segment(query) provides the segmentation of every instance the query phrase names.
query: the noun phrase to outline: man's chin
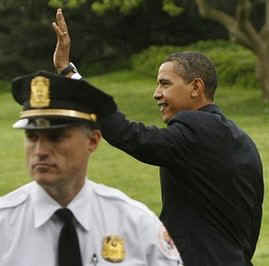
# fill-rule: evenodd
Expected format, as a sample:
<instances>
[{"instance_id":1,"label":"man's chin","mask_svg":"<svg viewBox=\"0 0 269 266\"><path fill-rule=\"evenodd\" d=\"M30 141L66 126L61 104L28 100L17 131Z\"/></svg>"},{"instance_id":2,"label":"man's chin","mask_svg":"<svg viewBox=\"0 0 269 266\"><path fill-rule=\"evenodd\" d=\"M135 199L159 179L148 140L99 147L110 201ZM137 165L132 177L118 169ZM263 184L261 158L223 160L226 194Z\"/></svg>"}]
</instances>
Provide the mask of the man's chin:
<instances>
[{"instance_id":1,"label":"man's chin","mask_svg":"<svg viewBox=\"0 0 269 266\"><path fill-rule=\"evenodd\" d=\"M46 173L48 174L42 173L44 174L36 174L32 176L33 180L35 180L39 185L43 186L47 186L55 184L56 182L55 178L50 174Z\"/></svg>"},{"instance_id":2,"label":"man's chin","mask_svg":"<svg viewBox=\"0 0 269 266\"><path fill-rule=\"evenodd\" d=\"M163 121L166 125L169 121L169 118L165 115L163 115L162 118Z\"/></svg>"}]
</instances>

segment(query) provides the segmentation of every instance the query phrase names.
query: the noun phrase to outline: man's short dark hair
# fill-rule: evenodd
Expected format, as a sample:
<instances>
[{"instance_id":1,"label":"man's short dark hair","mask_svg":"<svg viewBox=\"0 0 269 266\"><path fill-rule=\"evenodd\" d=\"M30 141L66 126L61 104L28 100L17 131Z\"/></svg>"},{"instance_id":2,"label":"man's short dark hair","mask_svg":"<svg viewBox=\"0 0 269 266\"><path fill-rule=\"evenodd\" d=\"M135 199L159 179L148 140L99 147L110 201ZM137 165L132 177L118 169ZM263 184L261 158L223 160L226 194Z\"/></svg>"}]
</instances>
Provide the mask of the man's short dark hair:
<instances>
[{"instance_id":1,"label":"man's short dark hair","mask_svg":"<svg viewBox=\"0 0 269 266\"><path fill-rule=\"evenodd\" d=\"M213 100L215 92L217 85L217 76L215 67L211 61L207 57L202 54L198 52L180 52L178 53L174 53L167 57L162 63L169 62L175 62L177 65L176 69L178 73L186 82L190 82L196 78L199 78L203 80L205 84L205 93L208 98Z\"/></svg>"}]
</instances>

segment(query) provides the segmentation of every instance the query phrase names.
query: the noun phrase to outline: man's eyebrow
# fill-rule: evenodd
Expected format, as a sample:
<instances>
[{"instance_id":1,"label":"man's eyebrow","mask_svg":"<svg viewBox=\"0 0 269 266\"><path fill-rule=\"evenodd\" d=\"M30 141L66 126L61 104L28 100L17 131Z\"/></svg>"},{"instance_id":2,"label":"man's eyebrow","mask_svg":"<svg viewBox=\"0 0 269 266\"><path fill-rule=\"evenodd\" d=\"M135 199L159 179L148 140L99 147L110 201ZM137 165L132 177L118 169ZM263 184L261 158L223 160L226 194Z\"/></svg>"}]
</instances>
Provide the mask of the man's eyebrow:
<instances>
[{"instance_id":1,"label":"man's eyebrow","mask_svg":"<svg viewBox=\"0 0 269 266\"><path fill-rule=\"evenodd\" d=\"M165 78L161 78L156 81L159 83L165 83L170 82L170 80Z\"/></svg>"}]
</instances>

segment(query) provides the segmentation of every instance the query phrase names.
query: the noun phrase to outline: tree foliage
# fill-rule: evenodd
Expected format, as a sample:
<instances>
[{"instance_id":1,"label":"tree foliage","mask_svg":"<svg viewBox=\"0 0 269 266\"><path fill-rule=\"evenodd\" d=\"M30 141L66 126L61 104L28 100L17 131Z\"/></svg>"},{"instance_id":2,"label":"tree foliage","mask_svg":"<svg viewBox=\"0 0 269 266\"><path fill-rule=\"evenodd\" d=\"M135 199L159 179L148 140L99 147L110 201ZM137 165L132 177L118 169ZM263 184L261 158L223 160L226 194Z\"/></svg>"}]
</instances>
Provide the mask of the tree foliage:
<instances>
[{"instance_id":1,"label":"tree foliage","mask_svg":"<svg viewBox=\"0 0 269 266\"><path fill-rule=\"evenodd\" d=\"M51 56L55 46L56 40L51 24L54 19L57 7L62 7L72 36L72 45L71 56L73 61L79 64L83 63L91 65L95 62L100 62L100 65L115 64L115 60L122 58L124 61L131 54L136 53L152 45L184 45L194 41L225 37L224 28L208 20L202 22L197 10L194 0L179 0L175 1L169 0L137 0L131 1L123 0L119 1L113 0L106 1L86 0L0 0L0 69L1 67L0 78L7 78L41 69L53 70ZM103 14L95 12L92 7L99 2Z\"/></svg>"},{"instance_id":2,"label":"tree foliage","mask_svg":"<svg viewBox=\"0 0 269 266\"><path fill-rule=\"evenodd\" d=\"M51 7L58 8L60 7L65 8L74 8L78 7L83 4L86 3L87 0L49 0L49 3L48 3Z\"/></svg>"},{"instance_id":3,"label":"tree foliage","mask_svg":"<svg viewBox=\"0 0 269 266\"><path fill-rule=\"evenodd\" d=\"M27 1L23 0L2 0L0 7L0 54L1 58L0 63L1 72L0 75L3 77L15 76L18 72L22 74L33 69L35 65L40 64L40 66L48 66L48 64L43 65L42 62L43 58L42 53L44 53L44 49L48 49L50 32L48 26L50 23L50 18L49 14L53 12L48 6L47 1L43 0L38 1L30 0ZM39 46L41 42L43 45ZM51 40L55 41L52 37Z\"/></svg>"},{"instance_id":4,"label":"tree foliage","mask_svg":"<svg viewBox=\"0 0 269 266\"><path fill-rule=\"evenodd\" d=\"M269 0L237 0L234 6L234 13L229 13L222 9L211 5L209 0L196 0L200 12L203 17L214 20L222 24L229 32L231 40L238 43L247 48L255 54L257 58L257 65L256 69L257 77L262 87L264 100L269 101ZM260 23L255 23L255 10L259 9ZM261 5L263 9L259 8Z\"/></svg>"},{"instance_id":5,"label":"tree foliage","mask_svg":"<svg viewBox=\"0 0 269 266\"><path fill-rule=\"evenodd\" d=\"M140 0L93 0L91 6L92 10L96 12L96 13L100 15L104 15L106 11L117 10L126 15L131 13L136 8L140 7L146 1ZM183 10L183 7L177 5L177 3L173 0L161 0L163 10L165 11L172 16L176 16L181 14ZM78 7L86 2L88 0L49 0L49 4L53 7L66 7L71 8Z\"/></svg>"},{"instance_id":6,"label":"tree foliage","mask_svg":"<svg viewBox=\"0 0 269 266\"><path fill-rule=\"evenodd\" d=\"M103 15L106 11L111 10L118 10L122 13L124 14L128 14L135 8L139 7L139 6L142 2L142 0L100 0L98 1L94 1L92 5L92 9L99 14Z\"/></svg>"}]
</instances>

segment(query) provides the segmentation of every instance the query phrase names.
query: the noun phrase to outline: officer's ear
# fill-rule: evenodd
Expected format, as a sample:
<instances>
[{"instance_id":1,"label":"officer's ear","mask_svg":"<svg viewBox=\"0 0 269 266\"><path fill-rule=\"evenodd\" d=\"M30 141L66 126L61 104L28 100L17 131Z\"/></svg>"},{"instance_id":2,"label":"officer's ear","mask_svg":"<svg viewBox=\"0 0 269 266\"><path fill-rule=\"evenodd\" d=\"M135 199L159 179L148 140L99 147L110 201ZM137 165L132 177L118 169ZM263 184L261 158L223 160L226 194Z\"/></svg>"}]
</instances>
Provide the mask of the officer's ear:
<instances>
[{"instance_id":1,"label":"officer's ear","mask_svg":"<svg viewBox=\"0 0 269 266\"><path fill-rule=\"evenodd\" d=\"M191 96L192 98L196 98L200 97L205 94L205 85L204 81L200 78L194 78L192 82L193 88L192 86Z\"/></svg>"},{"instance_id":2,"label":"officer's ear","mask_svg":"<svg viewBox=\"0 0 269 266\"><path fill-rule=\"evenodd\" d=\"M88 149L90 153L91 153L96 150L96 149L98 145L101 140L102 136L101 131L97 129L93 129L87 134L88 138Z\"/></svg>"}]
</instances>

